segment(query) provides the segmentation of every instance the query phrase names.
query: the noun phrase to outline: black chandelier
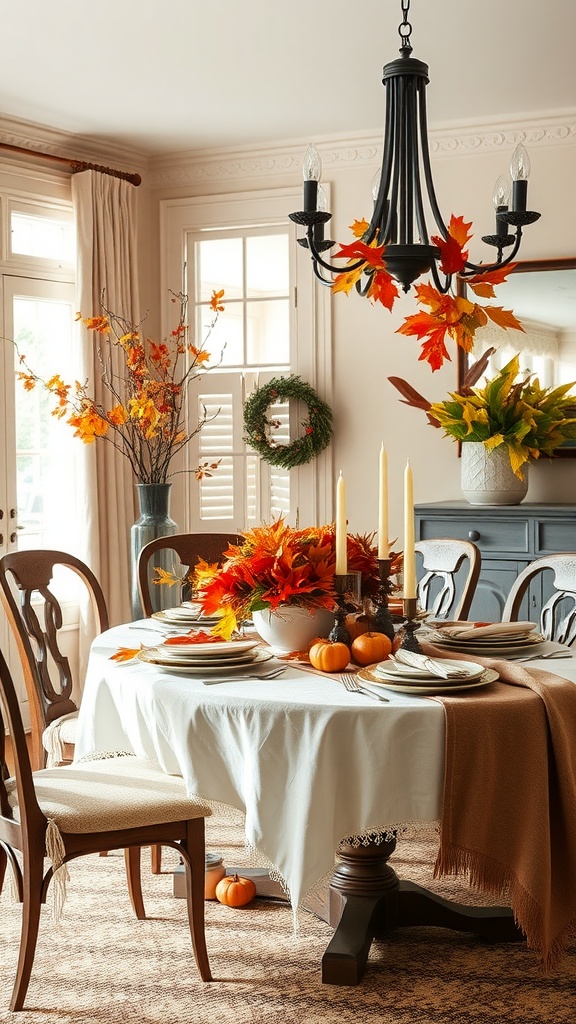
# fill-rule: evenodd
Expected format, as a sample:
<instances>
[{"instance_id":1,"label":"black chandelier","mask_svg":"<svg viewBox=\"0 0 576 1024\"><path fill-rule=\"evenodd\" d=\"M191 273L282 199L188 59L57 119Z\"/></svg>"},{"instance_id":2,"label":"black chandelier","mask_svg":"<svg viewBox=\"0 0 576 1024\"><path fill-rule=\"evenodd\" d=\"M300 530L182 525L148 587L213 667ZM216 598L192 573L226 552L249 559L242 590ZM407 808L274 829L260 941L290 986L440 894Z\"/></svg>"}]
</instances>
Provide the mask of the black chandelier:
<instances>
[{"instance_id":1,"label":"black chandelier","mask_svg":"<svg viewBox=\"0 0 576 1024\"><path fill-rule=\"evenodd\" d=\"M431 172L427 125L425 88L429 81L427 64L411 57L410 39L412 27L408 19L410 0L400 0L403 19L398 29L401 40L400 58L383 66L383 83L386 89L386 109L382 169L373 184L372 195L374 203L371 221L360 239L366 245L385 245L383 259L386 271L408 292L415 279L431 271L437 290L445 294L450 288L453 274L443 269L440 248L432 242L426 219L432 217L440 237L446 240L450 234L438 206ZM485 264L473 264L465 259L458 273L461 278L485 274L510 264L519 252L523 227L536 221L541 214L526 209L530 162L525 146L518 144L510 166L511 183L503 176L498 179L493 194L496 217L495 234L483 236L482 240L497 250L496 258ZM332 217L326 209L325 193L320 184L321 160L316 148L309 145L304 158L304 210L290 214L290 219L306 228L306 235L298 241L310 250L315 275L322 284L333 285L333 277L326 277L323 271L333 275L355 272L366 263L363 259L337 266L330 263L322 256L336 243L324 238L324 226ZM368 262L355 287L362 296L368 294L375 269Z\"/></svg>"}]
</instances>

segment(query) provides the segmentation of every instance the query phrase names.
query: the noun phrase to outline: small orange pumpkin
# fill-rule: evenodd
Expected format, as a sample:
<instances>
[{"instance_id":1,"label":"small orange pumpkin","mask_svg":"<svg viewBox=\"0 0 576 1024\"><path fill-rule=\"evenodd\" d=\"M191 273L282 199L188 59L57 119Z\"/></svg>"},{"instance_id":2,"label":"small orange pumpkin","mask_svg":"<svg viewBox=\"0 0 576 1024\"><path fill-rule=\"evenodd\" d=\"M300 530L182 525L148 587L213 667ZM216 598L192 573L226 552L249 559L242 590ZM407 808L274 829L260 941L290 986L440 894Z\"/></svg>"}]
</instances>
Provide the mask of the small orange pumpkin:
<instances>
[{"instance_id":1,"label":"small orange pumpkin","mask_svg":"<svg viewBox=\"0 0 576 1024\"><path fill-rule=\"evenodd\" d=\"M309 651L309 659L313 667L321 671L328 672L336 672L341 671L346 668L350 660L350 650L346 644L339 642L332 642L325 640L313 644Z\"/></svg>"},{"instance_id":2,"label":"small orange pumpkin","mask_svg":"<svg viewBox=\"0 0 576 1024\"><path fill-rule=\"evenodd\" d=\"M385 634L377 632L368 632L359 636L352 642L351 649L352 658L358 665L367 665L384 660L388 657L392 650L392 642Z\"/></svg>"},{"instance_id":3,"label":"small orange pumpkin","mask_svg":"<svg viewBox=\"0 0 576 1024\"><path fill-rule=\"evenodd\" d=\"M345 624L346 628L350 634L352 641L358 636L369 631L371 627L369 616L364 613L351 613L345 616Z\"/></svg>"},{"instance_id":4,"label":"small orange pumpkin","mask_svg":"<svg viewBox=\"0 0 576 1024\"><path fill-rule=\"evenodd\" d=\"M215 892L216 897L220 903L232 908L237 908L246 905L253 899L256 894L256 887L254 883L251 879L234 874L233 876L226 876L219 881L216 887Z\"/></svg>"}]
</instances>

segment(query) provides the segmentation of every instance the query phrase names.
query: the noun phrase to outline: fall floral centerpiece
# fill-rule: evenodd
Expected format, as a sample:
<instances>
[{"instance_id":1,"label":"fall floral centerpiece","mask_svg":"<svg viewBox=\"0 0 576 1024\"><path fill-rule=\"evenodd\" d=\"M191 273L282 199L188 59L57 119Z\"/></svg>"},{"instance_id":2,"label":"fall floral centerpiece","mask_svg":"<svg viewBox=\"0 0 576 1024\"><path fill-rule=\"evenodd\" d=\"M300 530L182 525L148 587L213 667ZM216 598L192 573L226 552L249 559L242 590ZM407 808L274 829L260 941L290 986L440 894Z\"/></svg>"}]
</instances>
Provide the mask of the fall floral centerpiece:
<instances>
[{"instance_id":1,"label":"fall floral centerpiece","mask_svg":"<svg viewBox=\"0 0 576 1024\"><path fill-rule=\"evenodd\" d=\"M39 377L27 364L25 355L19 353L21 369L17 376L28 391L40 384L55 397L53 415L66 421L85 444L91 444L100 438L112 444L130 462L137 482L145 484L165 484L170 474L171 462L202 428L207 419L206 411L191 427L186 418L186 398L191 384L208 366L211 356L205 345L221 312L224 291L213 292L209 307L213 314L206 338L199 347L188 341L187 296L172 294L172 300L179 308L178 324L164 341L156 342L144 335L141 324L135 324L108 309L102 301L102 315L83 318L79 312L77 317L94 336L103 390L109 394L109 401L97 400L87 381L67 384L58 373L46 380ZM217 465L205 462L194 471L198 479L211 474Z\"/></svg>"},{"instance_id":2,"label":"fall floral centerpiece","mask_svg":"<svg viewBox=\"0 0 576 1024\"><path fill-rule=\"evenodd\" d=\"M288 526L281 518L269 524L244 531L242 543L227 548L223 565L209 565L201 560L193 570L191 583L197 599L206 615L218 614L220 618L217 628L220 635L230 636L241 622L251 617L254 612L294 606L311 610L324 609L331 612L335 609L335 525L297 529ZM347 534L348 571L361 573L363 596L375 595L379 586L377 549L373 542L374 535ZM157 583L183 582L169 573L159 572ZM400 556L393 556L397 566L392 571L397 571Z\"/></svg>"},{"instance_id":3,"label":"fall floral centerpiece","mask_svg":"<svg viewBox=\"0 0 576 1024\"><path fill-rule=\"evenodd\" d=\"M405 403L424 410L431 424L444 430L445 434L462 443L481 442L489 452L505 447L515 476L523 480L523 467L532 459L538 459L541 455L552 456L555 450L566 441L576 439L576 396L569 394L576 382L565 384L555 388L542 387L535 374L520 372L520 357L518 353L497 373L481 387L464 386L439 403L430 403L399 378L389 378L403 395ZM476 364L471 369L474 376L478 372ZM486 360L484 356L480 365L484 369Z\"/></svg>"}]
</instances>

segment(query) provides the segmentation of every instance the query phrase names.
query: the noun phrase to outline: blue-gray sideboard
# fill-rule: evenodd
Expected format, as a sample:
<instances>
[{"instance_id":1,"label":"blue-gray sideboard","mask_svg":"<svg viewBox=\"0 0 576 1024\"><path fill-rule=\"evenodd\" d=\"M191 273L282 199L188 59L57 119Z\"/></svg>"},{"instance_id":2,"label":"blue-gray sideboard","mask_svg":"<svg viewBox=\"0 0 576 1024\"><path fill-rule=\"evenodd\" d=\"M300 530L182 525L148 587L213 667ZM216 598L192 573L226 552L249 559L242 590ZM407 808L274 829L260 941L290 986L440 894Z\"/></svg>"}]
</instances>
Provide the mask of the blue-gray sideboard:
<instances>
[{"instance_id":1,"label":"blue-gray sideboard","mask_svg":"<svg viewBox=\"0 0 576 1024\"><path fill-rule=\"evenodd\" d=\"M576 550L576 506L567 504L543 504L526 502L513 506L474 506L463 500L415 505L416 540L426 540L444 537L473 541L481 551L482 565L480 578L470 614L470 620L499 621L511 586L519 573L534 559L551 553ZM522 610L522 617L538 622L540 611L550 589L551 580L545 575L537 578L531 586Z\"/></svg>"}]
</instances>

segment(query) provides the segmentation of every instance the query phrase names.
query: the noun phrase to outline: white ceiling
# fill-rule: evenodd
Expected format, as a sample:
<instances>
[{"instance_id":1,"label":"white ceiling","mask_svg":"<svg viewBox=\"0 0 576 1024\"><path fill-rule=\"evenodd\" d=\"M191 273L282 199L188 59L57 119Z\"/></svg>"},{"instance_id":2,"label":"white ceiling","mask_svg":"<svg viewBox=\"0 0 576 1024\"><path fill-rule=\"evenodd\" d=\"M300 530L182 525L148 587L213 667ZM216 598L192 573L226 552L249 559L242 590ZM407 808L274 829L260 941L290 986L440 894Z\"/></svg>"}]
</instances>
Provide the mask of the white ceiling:
<instances>
[{"instance_id":1,"label":"white ceiling","mask_svg":"<svg viewBox=\"0 0 576 1024\"><path fill-rule=\"evenodd\" d=\"M400 0L93 0L0 0L3 43L0 64L0 113L88 137L126 145L150 155L213 147L257 144L290 139L318 139L343 133L382 130L384 107L381 65L398 57ZM500 116L576 107L576 2L572 0L411 0L414 56L430 64L431 83L428 89L429 122L433 125L474 119L490 121Z\"/></svg>"}]
</instances>

